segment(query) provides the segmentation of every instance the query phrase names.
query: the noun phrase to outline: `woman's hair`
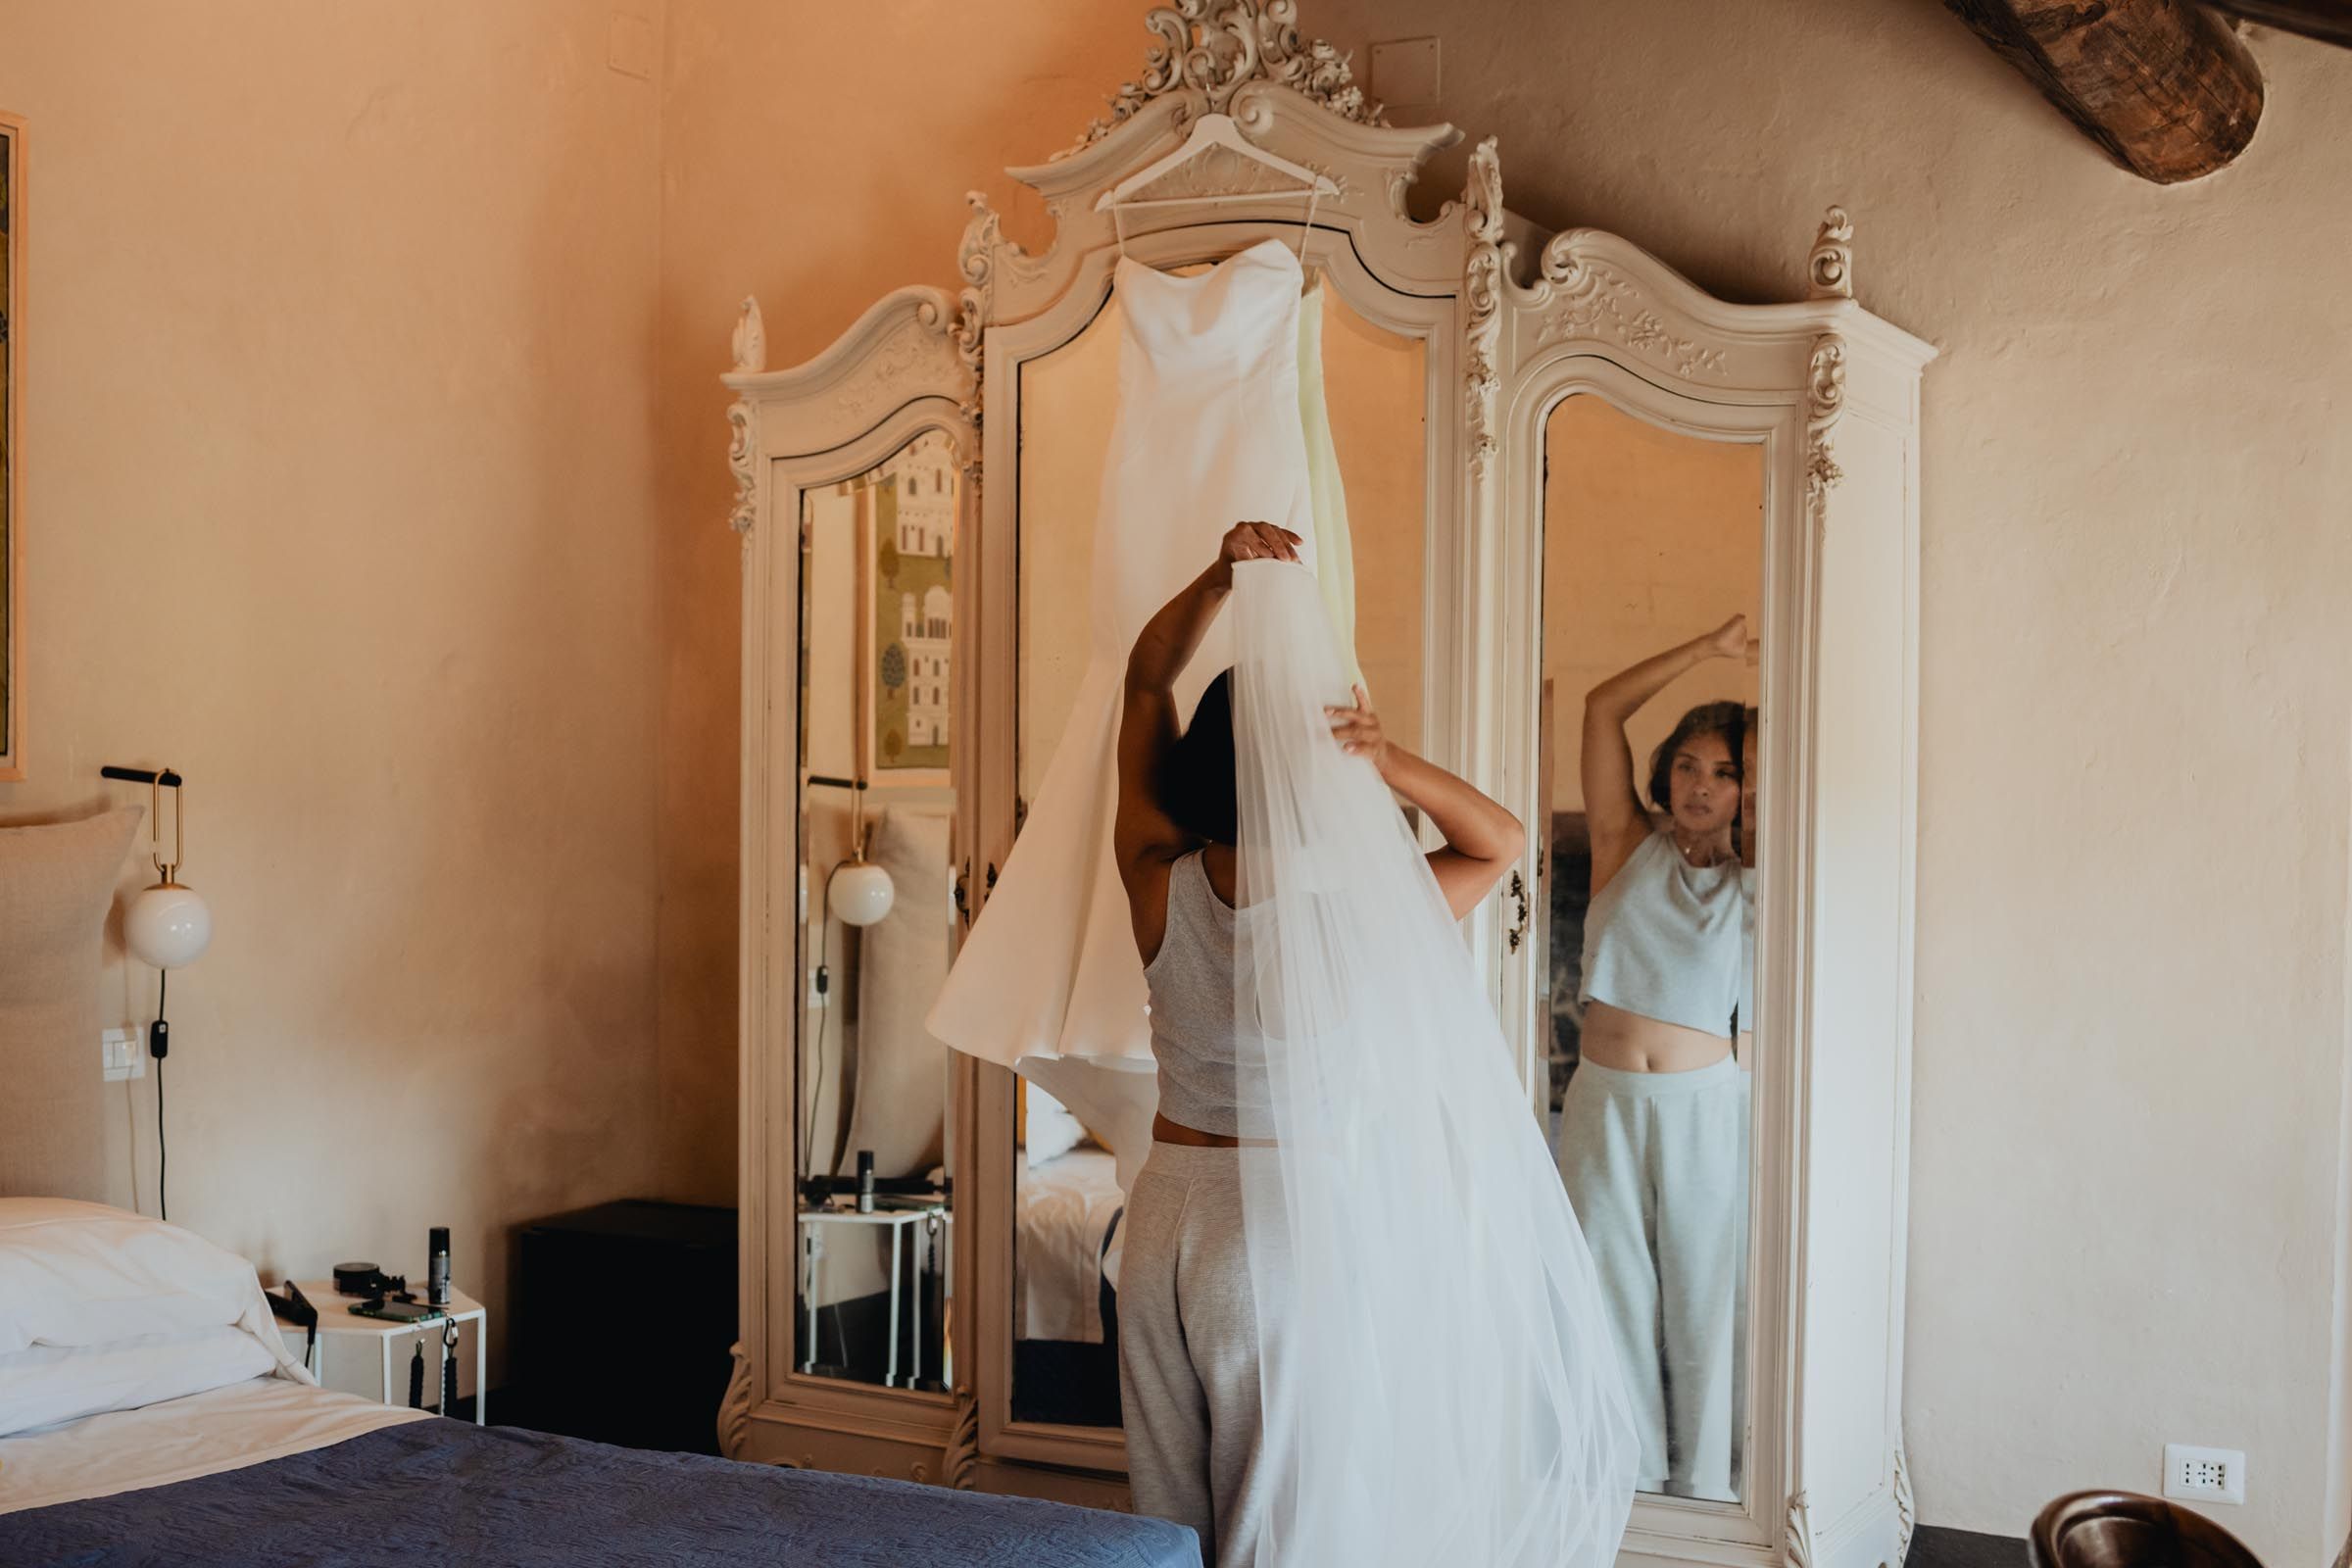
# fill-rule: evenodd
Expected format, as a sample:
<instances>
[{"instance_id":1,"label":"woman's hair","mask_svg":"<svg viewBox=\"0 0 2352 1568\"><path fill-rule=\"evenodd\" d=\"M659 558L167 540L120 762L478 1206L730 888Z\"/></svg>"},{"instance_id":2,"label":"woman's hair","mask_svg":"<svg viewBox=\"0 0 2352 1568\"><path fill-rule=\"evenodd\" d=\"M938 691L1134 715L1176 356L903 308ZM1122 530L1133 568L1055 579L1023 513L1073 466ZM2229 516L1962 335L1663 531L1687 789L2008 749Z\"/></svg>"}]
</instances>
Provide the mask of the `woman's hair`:
<instances>
[{"instance_id":1,"label":"woman's hair","mask_svg":"<svg viewBox=\"0 0 2352 1568\"><path fill-rule=\"evenodd\" d=\"M1732 767L1743 775L1744 739L1750 710L1737 701L1720 701L1698 705L1688 710L1652 756L1648 779L1648 794L1653 805L1660 810L1671 810L1670 783L1674 757L1688 742L1696 737L1711 734L1721 737L1729 752Z\"/></svg>"},{"instance_id":2,"label":"woman's hair","mask_svg":"<svg viewBox=\"0 0 2352 1568\"><path fill-rule=\"evenodd\" d=\"M1191 836L1220 844L1234 844L1238 837L1238 798L1230 670L1219 673L1204 690L1185 729L1163 757L1155 783L1159 807L1175 823Z\"/></svg>"}]
</instances>

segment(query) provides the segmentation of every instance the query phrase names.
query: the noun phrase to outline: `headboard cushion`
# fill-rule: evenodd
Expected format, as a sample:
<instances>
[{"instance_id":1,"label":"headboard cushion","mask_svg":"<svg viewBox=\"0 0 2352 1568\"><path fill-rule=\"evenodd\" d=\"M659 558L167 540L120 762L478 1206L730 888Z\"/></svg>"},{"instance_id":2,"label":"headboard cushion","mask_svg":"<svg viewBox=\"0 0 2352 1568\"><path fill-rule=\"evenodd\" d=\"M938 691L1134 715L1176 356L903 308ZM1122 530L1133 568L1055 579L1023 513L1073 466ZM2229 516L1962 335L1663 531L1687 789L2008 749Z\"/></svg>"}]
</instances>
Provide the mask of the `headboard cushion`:
<instances>
[{"instance_id":1,"label":"headboard cushion","mask_svg":"<svg viewBox=\"0 0 2352 1568\"><path fill-rule=\"evenodd\" d=\"M0 828L0 1197L38 1196L101 1200L104 1195L103 1080L99 1070L100 978L106 912L143 808L127 807L70 822Z\"/></svg>"}]
</instances>

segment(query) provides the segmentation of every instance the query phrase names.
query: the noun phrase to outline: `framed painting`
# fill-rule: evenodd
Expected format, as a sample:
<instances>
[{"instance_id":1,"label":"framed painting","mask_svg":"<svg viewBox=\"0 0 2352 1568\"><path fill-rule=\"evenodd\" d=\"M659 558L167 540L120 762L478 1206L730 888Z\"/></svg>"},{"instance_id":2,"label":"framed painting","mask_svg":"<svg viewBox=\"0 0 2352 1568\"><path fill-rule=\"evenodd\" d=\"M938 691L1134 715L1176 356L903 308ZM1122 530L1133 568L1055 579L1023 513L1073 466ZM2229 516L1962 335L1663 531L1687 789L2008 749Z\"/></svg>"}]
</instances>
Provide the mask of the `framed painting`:
<instances>
[{"instance_id":1,"label":"framed painting","mask_svg":"<svg viewBox=\"0 0 2352 1568\"><path fill-rule=\"evenodd\" d=\"M867 576L861 607L867 619L866 717L863 724L864 775L876 788L944 787L950 779L953 675L953 561L961 473L950 437L934 429L914 439L885 466L871 491L871 548L862 553Z\"/></svg>"},{"instance_id":2,"label":"framed painting","mask_svg":"<svg viewBox=\"0 0 2352 1568\"><path fill-rule=\"evenodd\" d=\"M0 112L0 782L24 779L22 606L23 538L20 430L22 385L20 344L23 319L24 240L24 121Z\"/></svg>"}]
</instances>

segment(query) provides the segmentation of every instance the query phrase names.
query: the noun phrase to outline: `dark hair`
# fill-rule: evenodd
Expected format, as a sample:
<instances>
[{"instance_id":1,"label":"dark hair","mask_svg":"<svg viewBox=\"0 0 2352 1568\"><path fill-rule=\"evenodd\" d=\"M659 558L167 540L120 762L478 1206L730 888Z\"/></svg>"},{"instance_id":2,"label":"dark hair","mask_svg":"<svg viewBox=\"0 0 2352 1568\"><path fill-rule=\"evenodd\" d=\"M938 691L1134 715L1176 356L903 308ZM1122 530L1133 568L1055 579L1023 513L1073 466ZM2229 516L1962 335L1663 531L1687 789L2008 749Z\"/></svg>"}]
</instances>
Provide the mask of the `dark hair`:
<instances>
[{"instance_id":1,"label":"dark hair","mask_svg":"<svg viewBox=\"0 0 2352 1568\"><path fill-rule=\"evenodd\" d=\"M1749 710L1737 701L1721 701L1698 705L1687 711L1671 733L1652 755L1647 788L1651 802L1660 810L1671 810L1670 781L1674 757L1691 738L1711 734L1721 736L1728 750L1732 766L1744 783L1744 744Z\"/></svg>"},{"instance_id":2,"label":"dark hair","mask_svg":"<svg viewBox=\"0 0 2352 1568\"><path fill-rule=\"evenodd\" d=\"M1204 690L1185 729L1163 757L1155 782L1159 807L1180 827L1191 836L1220 844L1234 844L1238 837L1238 798L1230 670L1219 673Z\"/></svg>"}]
</instances>

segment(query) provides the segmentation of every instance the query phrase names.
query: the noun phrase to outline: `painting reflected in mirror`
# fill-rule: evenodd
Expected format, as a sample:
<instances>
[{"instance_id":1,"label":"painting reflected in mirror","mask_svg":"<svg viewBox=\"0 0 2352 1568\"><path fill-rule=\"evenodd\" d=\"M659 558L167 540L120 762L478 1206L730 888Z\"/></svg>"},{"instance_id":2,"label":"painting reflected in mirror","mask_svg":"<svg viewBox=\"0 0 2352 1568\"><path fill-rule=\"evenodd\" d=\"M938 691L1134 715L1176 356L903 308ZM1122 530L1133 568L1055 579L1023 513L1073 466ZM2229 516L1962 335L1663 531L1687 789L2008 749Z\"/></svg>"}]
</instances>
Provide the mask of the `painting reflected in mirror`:
<instances>
[{"instance_id":1,"label":"painting reflected in mirror","mask_svg":"<svg viewBox=\"0 0 2352 1568\"><path fill-rule=\"evenodd\" d=\"M1549 1124L1560 1171L1595 1260L1642 1437L1641 1491L1703 1500L1739 1500L1747 1440L1747 1283L1753 1069L1757 1052L1753 972L1758 853L1758 677L1764 465L1760 446L1689 437L1633 416L1595 395L1575 395L1550 413L1545 435L1542 797L1549 812L1539 904L1547 913L1538 958L1547 982Z\"/></svg>"},{"instance_id":2,"label":"painting reflected in mirror","mask_svg":"<svg viewBox=\"0 0 2352 1568\"><path fill-rule=\"evenodd\" d=\"M800 623L801 1026L797 1055L798 1250L796 1371L886 1388L950 1390L954 1211L948 1188L950 1053L922 1025L953 956L954 796L948 767L955 743L952 587L961 478L955 442L938 430L924 432L872 470L803 495Z\"/></svg>"}]
</instances>

